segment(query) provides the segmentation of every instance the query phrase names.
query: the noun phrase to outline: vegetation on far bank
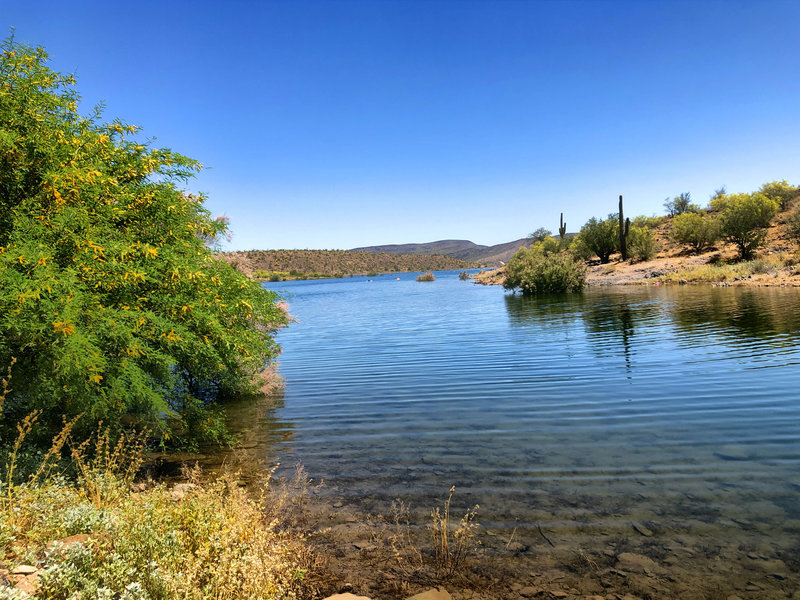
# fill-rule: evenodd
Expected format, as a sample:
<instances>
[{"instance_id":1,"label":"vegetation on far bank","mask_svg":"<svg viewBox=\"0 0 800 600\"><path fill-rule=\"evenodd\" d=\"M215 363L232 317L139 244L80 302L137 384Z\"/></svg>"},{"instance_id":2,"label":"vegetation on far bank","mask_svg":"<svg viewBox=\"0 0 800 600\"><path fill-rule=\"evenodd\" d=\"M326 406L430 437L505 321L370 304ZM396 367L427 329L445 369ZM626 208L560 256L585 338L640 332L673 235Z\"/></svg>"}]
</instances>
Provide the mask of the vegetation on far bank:
<instances>
[{"instance_id":1,"label":"vegetation on far bank","mask_svg":"<svg viewBox=\"0 0 800 600\"><path fill-rule=\"evenodd\" d=\"M343 277L350 275L376 275L382 273L391 273L464 269L474 267L474 263L442 255L376 253L345 250L254 250L250 251L227 252L222 255L222 259L249 276L262 281L279 281L283 280Z\"/></svg>"},{"instance_id":2,"label":"vegetation on far bank","mask_svg":"<svg viewBox=\"0 0 800 600\"><path fill-rule=\"evenodd\" d=\"M519 290L526 294L581 290L585 281L578 276L594 261L610 268L603 272L611 276L617 270L614 265L644 263L669 257L695 264L661 273L655 266L647 275L660 282L731 282L756 277L790 278L800 275L797 265L800 259L800 188L784 181L767 182L753 193L728 194L724 187L716 191L705 208L691 201L691 195L687 192L665 202L666 216L637 216L632 220L622 217L622 196L619 201L619 211L604 219L590 218L575 236L566 235L563 217L558 239L551 237L549 230L540 227L530 237L530 249L522 248L502 271L501 282L509 289ZM705 265L698 265L692 256L711 253ZM769 242L769 254L759 256ZM603 274L589 273L596 279L603 279ZM490 276L481 276L479 280L490 281Z\"/></svg>"}]
</instances>

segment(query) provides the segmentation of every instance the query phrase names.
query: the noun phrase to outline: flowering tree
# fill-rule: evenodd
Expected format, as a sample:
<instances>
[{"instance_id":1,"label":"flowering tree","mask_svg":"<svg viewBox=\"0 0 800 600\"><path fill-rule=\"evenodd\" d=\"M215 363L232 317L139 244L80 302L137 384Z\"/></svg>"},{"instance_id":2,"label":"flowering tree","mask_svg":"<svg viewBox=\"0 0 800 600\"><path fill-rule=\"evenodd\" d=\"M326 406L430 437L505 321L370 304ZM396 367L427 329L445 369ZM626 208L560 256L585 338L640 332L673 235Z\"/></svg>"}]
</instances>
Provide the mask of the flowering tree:
<instances>
[{"instance_id":1,"label":"flowering tree","mask_svg":"<svg viewBox=\"0 0 800 600\"><path fill-rule=\"evenodd\" d=\"M276 297L217 258L209 243L227 234L226 219L213 219L203 205L203 200L179 189L201 166L196 161L137 140L137 128L119 121L101 122L99 108L86 117L78 113L74 78L50 70L44 50L20 45L11 38L2 43L0 61L0 371L13 362L10 381L1 412L6 427L31 410L40 409L54 427L63 417L82 414L85 427L103 419L107 425L129 424L154 427L166 436L190 432L196 437L214 432L208 408L225 396L254 390L258 375L278 352L271 332L286 323L286 316L276 305Z\"/></svg>"}]
</instances>

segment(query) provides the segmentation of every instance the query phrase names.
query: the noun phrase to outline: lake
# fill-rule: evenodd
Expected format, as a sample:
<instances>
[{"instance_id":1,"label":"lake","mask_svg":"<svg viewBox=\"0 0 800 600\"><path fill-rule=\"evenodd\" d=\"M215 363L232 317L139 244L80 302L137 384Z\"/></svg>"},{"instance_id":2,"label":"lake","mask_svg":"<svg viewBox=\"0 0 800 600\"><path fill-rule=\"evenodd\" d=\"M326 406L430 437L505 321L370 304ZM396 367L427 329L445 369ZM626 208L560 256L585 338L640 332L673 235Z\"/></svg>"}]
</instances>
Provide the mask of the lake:
<instances>
[{"instance_id":1,"label":"lake","mask_svg":"<svg viewBox=\"0 0 800 600\"><path fill-rule=\"evenodd\" d=\"M612 566L624 552L656 562L641 572L652 579L651 597L680 593L683 588L737 593L742 598L790 597L797 588L800 557L800 292L791 289L763 288L658 287L592 288L581 295L526 298L458 279L458 272L437 272L435 282L415 282L415 274L264 284L283 293L297 322L277 335L283 350L279 367L287 385L281 403L252 427L262 456L288 464L301 461L311 478L325 481L324 493L368 512L385 512L399 497L421 521L456 486L453 503L461 512L478 503L481 529L500 546L513 538L517 557L587 554Z\"/></svg>"}]
</instances>

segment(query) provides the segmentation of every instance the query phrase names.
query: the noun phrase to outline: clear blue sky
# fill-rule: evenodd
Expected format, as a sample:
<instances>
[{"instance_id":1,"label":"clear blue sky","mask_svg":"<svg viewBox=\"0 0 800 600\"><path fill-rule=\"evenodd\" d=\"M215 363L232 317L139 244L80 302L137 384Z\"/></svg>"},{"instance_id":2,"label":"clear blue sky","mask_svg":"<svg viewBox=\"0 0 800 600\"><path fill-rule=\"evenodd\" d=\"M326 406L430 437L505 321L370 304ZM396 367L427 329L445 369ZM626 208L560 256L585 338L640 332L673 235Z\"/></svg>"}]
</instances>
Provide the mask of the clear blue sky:
<instances>
[{"instance_id":1,"label":"clear blue sky","mask_svg":"<svg viewBox=\"0 0 800 600\"><path fill-rule=\"evenodd\" d=\"M775 178L800 184L800 5L799 1L548 1L458 0L130 1L0 0L0 23L15 27L17 40L47 47L56 70L76 73L85 111L102 99L107 116L141 126L159 144L197 159L208 166L188 188L208 194L210 211L229 215L235 236L228 248L337 248L461 238L488 245L518 239L542 225L556 231L561 210L572 232L589 218L616 211L617 195L624 194L627 214L661 214L664 199L687 191L702 205L721 184L731 192L750 191Z\"/></svg>"}]
</instances>

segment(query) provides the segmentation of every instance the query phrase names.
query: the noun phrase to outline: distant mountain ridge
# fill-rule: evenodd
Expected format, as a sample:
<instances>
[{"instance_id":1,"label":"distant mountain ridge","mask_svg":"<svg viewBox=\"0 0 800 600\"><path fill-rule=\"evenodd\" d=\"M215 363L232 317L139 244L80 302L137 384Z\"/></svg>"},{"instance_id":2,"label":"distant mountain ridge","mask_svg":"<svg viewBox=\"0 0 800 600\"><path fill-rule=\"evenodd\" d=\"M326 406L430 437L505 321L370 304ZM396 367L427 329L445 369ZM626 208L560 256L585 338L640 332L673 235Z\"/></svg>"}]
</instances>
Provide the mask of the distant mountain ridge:
<instances>
[{"instance_id":1,"label":"distant mountain ridge","mask_svg":"<svg viewBox=\"0 0 800 600\"><path fill-rule=\"evenodd\" d=\"M394 254L431 254L444 255L468 261L480 263L486 265L497 265L501 262L507 262L521 246L528 246L530 241L525 238L491 246L479 245L467 240L443 240L425 243L394 244L356 248L352 251L385 253Z\"/></svg>"}]
</instances>

